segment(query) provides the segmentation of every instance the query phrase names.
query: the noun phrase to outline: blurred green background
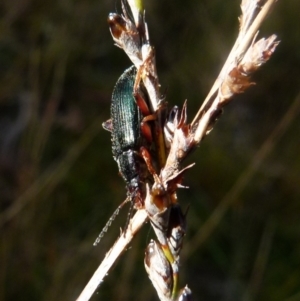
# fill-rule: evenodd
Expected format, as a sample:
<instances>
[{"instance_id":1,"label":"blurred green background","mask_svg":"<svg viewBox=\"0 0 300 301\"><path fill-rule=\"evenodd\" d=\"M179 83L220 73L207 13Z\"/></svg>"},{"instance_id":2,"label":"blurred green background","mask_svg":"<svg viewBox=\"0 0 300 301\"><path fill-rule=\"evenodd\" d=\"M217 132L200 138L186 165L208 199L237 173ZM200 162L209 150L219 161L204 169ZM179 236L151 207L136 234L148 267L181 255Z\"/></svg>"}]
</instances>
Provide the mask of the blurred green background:
<instances>
[{"instance_id":1,"label":"blurred green background","mask_svg":"<svg viewBox=\"0 0 300 301\"><path fill-rule=\"evenodd\" d=\"M107 15L120 5L117 0L107 0L1 0L0 7L0 195L1 200L0 229L0 300L29 300L34 301L75 300L116 238L127 217L127 208L121 212L98 247L91 245L114 210L126 196L125 187L111 154L110 134L102 129L101 123L109 118L110 97L114 84L125 68L131 64L125 54L113 44L106 21ZM188 161L198 163L185 177L185 183L191 189L179 191L179 200L184 210L189 204L188 228L181 264L181 286L188 284L194 295L194 300L221 301L295 301L300 299L300 140L299 102L300 38L300 0L281 0L261 28L260 37L276 33L282 42L272 58L255 76L256 85L229 105L211 133ZM206 96L235 40L238 31L239 1L210 0L194 1L167 1L145 1L145 5L151 40L156 47L158 74L170 106L181 105L187 98L190 121ZM153 234L148 223L136 237L131 246L111 271L92 300L158 300L143 267L144 250ZM291 113L286 116L285 124L276 135L271 136L289 109ZM260 149L264 143L268 154L262 157ZM261 160L259 168L255 171L256 160Z\"/></svg>"}]
</instances>

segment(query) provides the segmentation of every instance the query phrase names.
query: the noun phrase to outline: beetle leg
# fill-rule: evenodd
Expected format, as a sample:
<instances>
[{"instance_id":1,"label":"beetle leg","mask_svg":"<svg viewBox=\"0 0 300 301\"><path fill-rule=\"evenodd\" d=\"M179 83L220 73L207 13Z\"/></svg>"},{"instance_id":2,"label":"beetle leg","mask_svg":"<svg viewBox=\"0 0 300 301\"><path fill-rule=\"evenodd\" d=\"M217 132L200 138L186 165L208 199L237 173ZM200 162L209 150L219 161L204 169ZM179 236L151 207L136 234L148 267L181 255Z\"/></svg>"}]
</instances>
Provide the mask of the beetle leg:
<instances>
[{"instance_id":1,"label":"beetle leg","mask_svg":"<svg viewBox=\"0 0 300 301\"><path fill-rule=\"evenodd\" d=\"M160 180L152 164L151 156L149 152L145 147L141 147L140 150L141 155L143 158L151 175L152 175L155 181L156 182L160 182Z\"/></svg>"},{"instance_id":2,"label":"beetle leg","mask_svg":"<svg viewBox=\"0 0 300 301\"><path fill-rule=\"evenodd\" d=\"M147 141L150 145L153 141L152 132L151 128L149 124L143 120L140 125L141 129L141 132L143 136Z\"/></svg>"},{"instance_id":3,"label":"beetle leg","mask_svg":"<svg viewBox=\"0 0 300 301\"><path fill-rule=\"evenodd\" d=\"M149 152L145 147L141 147L140 150L142 156L147 166L148 170L153 177L154 179L154 183L152 187L152 195L155 195L156 197L163 196L165 195L166 191L162 182L160 178L156 172L153 166L150 153Z\"/></svg>"},{"instance_id":4,"label":"beetle leg","mask_svg":"<svg viewBox=\"0 0 300 301\"><path fill-rule=\"evenodd\" d=\"M150 115L151 113L148 106L146 101L139 90L138 89L134 89L133 92L134 97L136 101L137 106L138 106L141 111L144 117L145 116Z\"/></svg>"},{"instance_id":5,"label":"beetle leg","mask_svg":"<svg viewBox=\"0 0 300 301\"><path fill-rule=\"evenodd\" d=\"M157 118L156 114L151 114L151 113L145 99L144 98L142 94L142 91L134 91L133 94L136 101L136 103L144 117L141 122L141 131L143 135L149 143L153 143L152 132L150 125L148 123L148 121L156 120Z\"/></svg>"},{"instance_id":6,"label":"beetle leg","mask_svg":"<svg viewBox=\"0 0 300 301\"><path fill-rule=\"evenodd\" d=\"M113 120L109 119L108 120L102 123L102 127L106 130L110 132L112 132L113 128L112 121Z\"/></svg>"}]
</instances>

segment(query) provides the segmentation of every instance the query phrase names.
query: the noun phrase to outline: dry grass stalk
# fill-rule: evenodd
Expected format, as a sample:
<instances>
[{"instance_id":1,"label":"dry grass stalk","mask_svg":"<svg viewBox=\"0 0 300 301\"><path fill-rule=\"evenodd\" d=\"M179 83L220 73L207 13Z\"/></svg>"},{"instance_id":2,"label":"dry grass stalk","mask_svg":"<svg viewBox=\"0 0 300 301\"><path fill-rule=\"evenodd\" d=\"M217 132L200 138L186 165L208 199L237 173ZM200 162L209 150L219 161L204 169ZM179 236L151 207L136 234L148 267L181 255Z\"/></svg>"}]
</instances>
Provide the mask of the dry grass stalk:
<instances>
[{"instance_id":1,"label":"dry grass stalk","mask_svg":"<svg viewBox=\"0 0 300 301\"><path fill-rule=\"evenodd\" d=\"M145 209L138 210L129 225L126 232L122 234L105 258L77 301L88 301L109 270L112 264L125 249L144 222L149 218L157 237L159 243L151 241L146 251L145 264L149 276L161 300L190 300L191 292L186 286L178 294L177 290L178 274L179 270L178 265L185 226L185 215L181 214L183 218L180 223L171 224L172 211L177 204L176 191L180 186L183 173L193 165L182 168L181 163L188 155L212 129L225 104L229 103L235 94L242 93L253 84L250 80L251 75L270 58L279 43L274 35L266 39L256 40L258 29L273 5L276 1L243 0L241 5L240 30L238 37L215 83L191 124L187 124L187 107L186 102L181 110L176 112L173 122L173 131L170 141L170 149L166 151L164 141L163 131L165 110L164 103L159 90L160 86L156 70L154 48L150 45L148 29L142 9L142 3L137 0L122 0L123 16L111 14L109 18L110 29L116 45L123 49L138 70L135 86L137 88L142 80L149 95L151 111L156 114L155 127L156 138L155 143L159 158L157 164L161 167L158 175L154 169L150 158L145 150L143 155L154 182L151 186L147 183L147 194L145 200ZM130 7L133 19L128 12L128 6Z\"/></svg>"}]
</instances>

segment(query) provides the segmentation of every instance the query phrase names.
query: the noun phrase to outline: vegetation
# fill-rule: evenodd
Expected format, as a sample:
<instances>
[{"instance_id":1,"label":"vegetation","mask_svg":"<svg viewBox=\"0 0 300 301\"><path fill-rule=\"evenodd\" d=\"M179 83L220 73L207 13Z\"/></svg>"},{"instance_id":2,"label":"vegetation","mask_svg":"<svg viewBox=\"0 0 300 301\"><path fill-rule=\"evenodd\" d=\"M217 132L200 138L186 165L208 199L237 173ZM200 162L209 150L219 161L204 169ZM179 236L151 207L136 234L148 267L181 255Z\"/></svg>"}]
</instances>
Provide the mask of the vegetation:
<instances>
[{"instance_id":1,"label":"vegetation","mask_svg":"<svg viewBox=\"0 0 300 301\"><path fill-rule=\"evenodd\" d=\"M0 263L1 269L0 300L75 300L85 284L125 223L127 212L123 210L97 248L91 246L111 214L127 193L111 154L110 135L102 129L101 123L109 117L111 92L118 77L131 64L125 54L113 45L106 21L108 13L115 10L113 1L64 1L4 0L0 5L1 18L0 23L0 157L1 217ZM256 76L255 80L258 84L239 96L225 109L225 113L191 159L196 165L185 178L184 183L191 189L178 191L182 208L190 207L188 218L188 231L182 256L181 283L188 283L198 300L237 300L292 301L300 299L300 240L300 209L299 104L299 54L300 38L297 23L300 4L298 0L278 2L262 29L263 36L275 32L282 41L271 61ZM151 29L151 39L156 48L158 72L162 86L170 105L180 105L188 98L188 114L197 110L219 71L236 36L239 1L166 1L146 2L147 21ZM144 250L152 235L149 226L145 225L104 283L92 300L158 300L143 267ZM259 169L248 178L244 189L238 192L229 203L213 231L207 233L207 221L221 211L224 198L251 167L262 145L269 147L269 153L263 160ZM290 113L276 135L271 135L290 108Z\"/></svg>"}]
</instances>

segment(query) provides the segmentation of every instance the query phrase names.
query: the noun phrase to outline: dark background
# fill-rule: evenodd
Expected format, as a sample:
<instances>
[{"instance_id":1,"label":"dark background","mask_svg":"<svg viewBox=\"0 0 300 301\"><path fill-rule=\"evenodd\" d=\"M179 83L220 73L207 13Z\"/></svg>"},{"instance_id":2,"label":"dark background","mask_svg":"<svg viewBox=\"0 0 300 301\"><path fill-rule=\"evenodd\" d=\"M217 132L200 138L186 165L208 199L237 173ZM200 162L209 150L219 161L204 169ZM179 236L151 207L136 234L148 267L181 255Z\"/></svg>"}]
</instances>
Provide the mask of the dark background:
<instances>
[{"instance_id":1,"label":"dark background","mask_svg":"<svg viewBox=\"0 0 300 301\"><path fill-rule=\"evenodd\" d=\"M0 6L0 195L1 202L0 229L0 300L75 300L116 238L127 217L127 207L121 212L98 247L91 245L114 210L126 196L125 187L111 154L110 134L101 128L101 123L109 118L110 97L115 81L131 63L124 53L113 45L106 21L108 13L115 11L116 0L43 0L2 0ZM300 301L300 176L299 109L294 109L286 118L287 124L276 137L270 136L299 95L300 43L299 0L279 1L261 29L260 37L276 33L281 42L273 57L253 78L258 84L237 97L227 108L214 129L188 161L198 163L185 177L185 183L191 189L179 191L179 201L184 210L189 204L188 229L181 264L181 286L188 284L193 291L195 300L269 301ZM211 87L235 40L238 31L239 1L210 0L194 1L144 1L152 44L156 46L158 73L170 106L179 105L187 98L190 121ZM157 300L156 294L149 281L143 266L144 250L153 234L147 223L134 240L131 246L111 271L92 300ZM244 174L244 183L233 197L224 198L232 188L237 186ZM262 162L257 170L252 170L254 159L258 157ZM268 150L267 156L261 156L260 149L265 142ZM213 222L214 227L208 228L207 221Z\"/></svg>"}]
</instances>

